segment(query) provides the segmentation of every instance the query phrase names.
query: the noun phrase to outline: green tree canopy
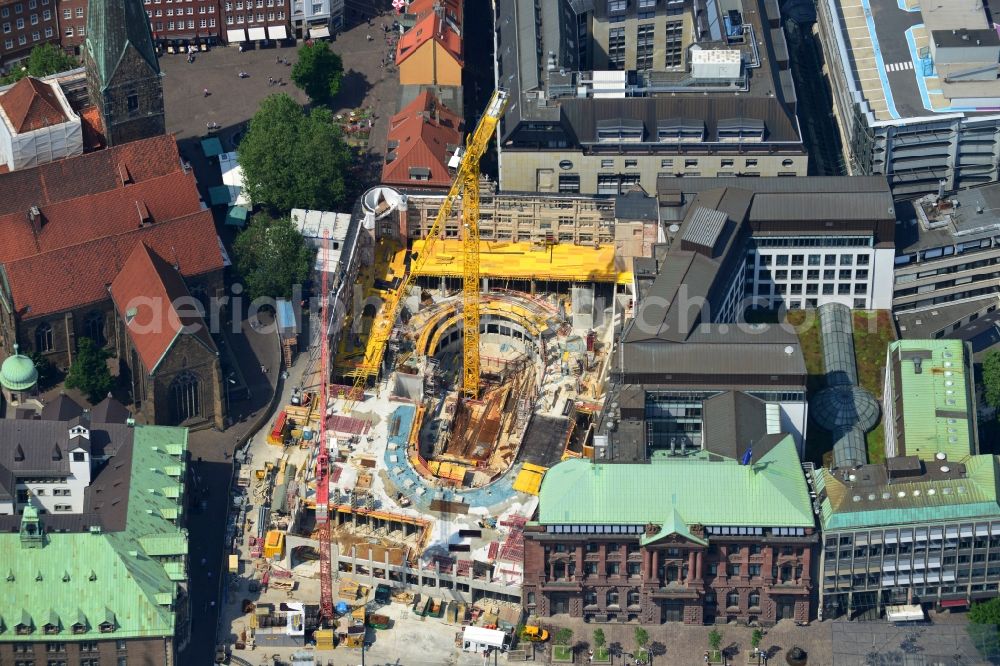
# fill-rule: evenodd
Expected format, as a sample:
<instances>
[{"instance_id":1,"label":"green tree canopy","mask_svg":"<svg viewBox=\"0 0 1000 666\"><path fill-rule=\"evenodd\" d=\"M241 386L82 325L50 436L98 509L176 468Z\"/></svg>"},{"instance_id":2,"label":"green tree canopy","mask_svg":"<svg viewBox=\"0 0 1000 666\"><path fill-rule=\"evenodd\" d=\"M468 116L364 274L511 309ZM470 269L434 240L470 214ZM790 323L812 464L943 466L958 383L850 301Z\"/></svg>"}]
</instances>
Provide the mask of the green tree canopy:
<instances>
[{"instance_id":1,"label":"green tree canopy","mask_svg":"<svg viewBox=\"0 0 1000 666\"><path fill-rule=\"evenodd\" d=\"M710 647L715 651L718 651L721 644L723 636L717 629L712 629L708 635L708 639Z\"/></svg>"},{"instance_id":2,"label":"green tree canopy","mask_svg":"<svg viewBox=\"0 0 1000 666\"><path fill-rule=\"evenodd\" d=\"M298 104L285 94L271 95L262 102L238 148L238 161L243 170L244 186L252 202L285 213L296 207L323 210L335 210L343 204L347 194L344 177L351 160L350 150L344 142L339 128L334 124L332 114L328 109L317 108L306 114Z\"/></svg>"},{"instance_id":3,"label":"green tree canopy","mask_svg":"<svg viewBox=\"0 0 1000 666\"><path fill-rule=\"evenodd\" d=\"M272 219L265 214L257 214L252 219L249 227L238 236L234 244L236 266L243 280L246 291L253 299L264 297L286 298L291 296L293 285L300 284L310 276L315 251L307 245L302 235L288 218Z\"/></svg>"},{"instance_id":4,"label":"green tree canopy","mask_svg":"<svg viewBox=\"0 0 1000 666\"><path fill-rule=\"evenodd\" d=\"M602 629L599 628L594 630L593 635L593 641L595 648L599 649L604 647L606 643L606 637Z\"/></svg>"},{"instance_id":5,"label":"green tree canopy","mask_svg":"<svg viewBox=\"0 0 1000 666\"><path fill-rule=\"evenodd\" d=\"M0 80L0 84L8 84L16 82L26 76L42 77L77 68L80 64L77 59L69 55L52 43L46 43L33 48L27 60Z\"/></svg>"},{"instance_id":6,"label":"green tree canopy","mask_svg":"<svg viewBox=\"0 0 1000 666\"><path fill-rule=\"evenodd\" d=\"M1000 350L994 350L987 353L984 358L982 364L982 374L984 389L984 398L987 404L995 409L1000 408Z\"/></svg>"},{"instance_id":7,"label":"green tree canopy","mask_svg":"<svg viewBox=\"0 0 1000 666\"><path fill-rule=\"evenodd\" d=\"M561 628L554 633L554 640L555 644L565 646L571 642L573 635L573 631L568 628Z\"/></svg>"},{"instance_id":8,"label":"green tree canopy","mask_svg":"<svg viewBox=\"0 0 1000 666\"><path fill-rule=\"evenodd\" d=\"M634 631L634 639L637 647L641 649L645 647L649 640L649 636L647 631L641 627L636 627Z\"/></svg>"},{"instance_id":9,"label":"green tree canopy","mask_svg":"<svg viewBox=\"0 0 1000 666\"><path fill-rule=\"evenodd\" d=\"M996 597L984 602L973 604L969 612L969 621L973 623L987 625L1000 625L1000 597Z\"/></svg>"},{"instance_id":10,"label":"green tree canopy","mask_svg":"<svg viewBox=\"0 0 1000 666\"><path fill-rule=\"evenodd\" d=\"M68 373L65 383L67 387L77 389L85 393L89 401L95 404L105 398L114 383L107 365L108 352L102 348L98 348L90 338L85 337L79 340L77 352Z\"/></svg>"},{"instance_id":11,"label":"green tree canopy","mask_svg":"<svg viewBox=\"0 0 1000 666\"><path fill-rule=\"evenodd\" d=\"M298 59L292 69L291 77L296 86L303 90L314 103L324 103L336 95L339 91L343 73L343 64L340 56L332 51L328 43L319 41L311 43L305 43L298 49Z\"/></svg>"},{"instance_id":12,"label":"green tree canopy","mask_svg":"<svg viewBox=\"0 0 1000 666\"><path fill-rule=\"evenodd\" d=\"M38 373L38 388L43 391L53 386L60 378L60 374L58 370L45 355L37 351L33 351L29 355Z\"/></svg>"}]
</instances>

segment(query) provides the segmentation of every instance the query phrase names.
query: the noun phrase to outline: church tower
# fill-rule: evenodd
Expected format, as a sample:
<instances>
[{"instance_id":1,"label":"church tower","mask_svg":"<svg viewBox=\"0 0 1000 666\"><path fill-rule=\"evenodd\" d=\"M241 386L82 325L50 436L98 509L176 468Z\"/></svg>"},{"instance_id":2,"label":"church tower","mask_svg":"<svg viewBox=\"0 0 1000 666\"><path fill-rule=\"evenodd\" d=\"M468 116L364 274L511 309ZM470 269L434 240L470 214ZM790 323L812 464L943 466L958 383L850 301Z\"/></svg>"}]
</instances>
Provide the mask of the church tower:
<instances>
[{"instance_id":1,"label":"church tower","mask_svg":"<svg viewBox=\"0 0 1000 666\"><path fill-rule=\"evenodd\" d=\"M165 127L161 76L148 19L141 0L91 0L88 4L87 29L84 57L89 95L92 103L99 109L108 145L115 145L163 134Z\"/></svg>"}]
</instances>

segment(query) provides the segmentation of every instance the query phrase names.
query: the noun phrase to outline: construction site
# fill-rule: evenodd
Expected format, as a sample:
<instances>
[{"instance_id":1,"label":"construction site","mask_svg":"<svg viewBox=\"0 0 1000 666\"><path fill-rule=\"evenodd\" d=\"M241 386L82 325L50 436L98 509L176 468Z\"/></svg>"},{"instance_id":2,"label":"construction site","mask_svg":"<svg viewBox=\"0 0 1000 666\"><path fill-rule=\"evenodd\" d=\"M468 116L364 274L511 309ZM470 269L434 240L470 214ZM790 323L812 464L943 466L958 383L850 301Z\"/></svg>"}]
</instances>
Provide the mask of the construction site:
<instances>
[{"instance_id":1,"label":"construction site","mask_svg":"<svg viewBox=\"0 0 1000 666\"><path fill-rule=\"evenodd\" d=\"M498 93L469 141L451 193L410 202L407 196L383 186L365 195L362 219L351 220L369 238L373 260L359 265L354 309L339 320L328 309L329 297L312 316L310 342L287 356L286 399L266 430L258 433L238 457L239 471L227 541L231 544L227 604L230 645L236 650L360 647L372 630L437 618L449 640L465 625L510 631L522 621L523 528L536 510L538 490L546 470L564 458L590 455L591 421L603 398L614 326L629 302L630 273L612 243L560 243L552 237L495 244L478 238L479 155L506 100ZM406 220L415 207L440 207L434 225L407 244ZM316 266L330 266L327 248L321 243ZM463 227L463 238L444 238L446 228ZM323 271L321 294L332 291Z\"/></svg>"}]
</instances>

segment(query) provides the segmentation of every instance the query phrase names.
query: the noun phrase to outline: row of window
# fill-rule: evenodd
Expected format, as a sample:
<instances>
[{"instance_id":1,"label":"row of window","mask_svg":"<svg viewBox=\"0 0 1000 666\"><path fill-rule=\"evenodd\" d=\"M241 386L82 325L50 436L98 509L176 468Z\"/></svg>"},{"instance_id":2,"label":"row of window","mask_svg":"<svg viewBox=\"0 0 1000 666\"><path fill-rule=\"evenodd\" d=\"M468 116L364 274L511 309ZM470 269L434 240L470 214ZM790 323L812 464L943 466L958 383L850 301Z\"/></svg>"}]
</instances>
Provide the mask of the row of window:
<instances>
[{"instance_id":1,"label":"row of window","mask_svg":"<svg viewBox=\"0 0 1000 666\"><path fill-rule=\"evenodd\" d=\"M857 255L849 254L828 254L824 255L816 254L805 255L801 254L774 254L760 253L758 257L758 265L763 266L804 266L808 261L808 266L820 266L822 261L822 265L827 267L840 265L841 266L868 266L870 261L870 255L866 253ZM760 241L765 239L754 239L760 247Z\"/></svg>"},{"instance_id":2,"label":"row of window","mask_svg":"<svg viewBox=\"0 0 1000 666\"><path fill-rule=\"evenodd\" d=\"M11 5L0 7L0 17L6 18L10 16L11 9ZM19 2L13 5L13 10L16 15L24 12L24 4ZM38 4L38 0L28 0L28 7L29 11L37 8ZM44 6L48 6L50 4L50 0L41 0L41 4Z\"/></svg>"},{"instance_id":3,"label":"row of window","mask_svg":"<svg viewBox=\"0 0 1000 666\"><path fill-rule=\"evenodd\" d=\"M29 22L31 26L38 25L40 20L38 14L32 14L29 18ZM14 24L18 30L25 29L25 20L22 18L17 18ZM51 20L52 15L50 10L44 10L41 17L42 22ZM4 33L10 33L12 30L10 22L4 22L2 25L2 29Z\"/></svg>"},{"instance_id":4,"label":"row of window","mask_svg":"<svg viewBox=\"0 0 1000 666\"><path fill-rule=\"evenodd\" d=\"M4 46L6 50L10 50L14 48L14 39L5 39ZM41 40L41 32L36 31L31 34L31 42L37 42ZM27 36L23 35L19 35L17 39L17 44L23 46L27 44ZM54 33L53 28L46 28L43 35L47 38L53 37Z\"/></svg>"},{"instance_id":5,"label":"row of window","mask_svg":"<svg viewBox=\"0 0 1000 666\"><path fill-rule=\"evenodd\" d=\"M152 10L147 10L147 15L149 18L166 16L169 17L175 16L175 10L172 8L167 8L164 15L164 10L160 9ZM194 14L194 8L189 6L185 9L180 7L176 9L176 16L181 16L186 15L190 16ZM215 7L211 6L206 11L206 7L203 5L199 7L199 14L215 13Z\"/></svg>"},{"instance_id":6,"label":"row of window","mask_svg":"<svg viewBox=\"0 0 1000 666\"><path fill-rule=\"evenodd\" d=\"M813 283L808 283L803 287L803 283L780 284L773 284L765 282L756 284L756 294L762 296L791 294L792 295L820 295L820 288L823 295L863 295L867 295L867 283L840 283L835 285L828 283L820 285ZM748 294L753 292L748 289Z\"/></svg>"},{"instance_id":7,"label":"row of window","mask_svg":"<svg viewBox=\"0 0 1000 666\"><path fill-rule=\"evenodd\" d=\"M805 271L795 269L791 270L783 269L773 270L761 269L756 272L756 280L763 281L801 281L802 279L815 280L821 280L821 273L819 269ZM855 271L848 269L824 269L822 273L822 280L827 281L839 280L844 281L859 280L868 281L868 269L859 269ZM748 272L752 275L752 266Z\"/></svg>"},{"instance_id":8,"label":"row of window","mask_svg":"<svg viewBox=\"0 0 1000 666\"><path fill-rule=\"evenodd\" d=\"M235 19L235 23L238 24L261 22L265 21L265 13L256 13L256 21L253 14L247 14L245 18L242 14L236 15ZM284 20L285 14L282 10L276 13L268 11L266 20L270 21L279 20ZM226 25L234 25L234 18L231 14L226 16Z\"/></svg>"},{"instance_id":9,"label":"row of window","mask_svg":"<svg viewBox=\"0 0 1000 666\"><path fill-rule=\"evenodd\" d=\"M194 27L194 20L188 20L185 27L185 21L182 20L177 22L171 21L166 22L166 31L174 30L193 29ZM216 21L215 17L210 19L199 19L199 28L212 28L216 27ZM164 31L164 23L158 20L155 24L155 31Z\"/></svg>"},{"instance_id":10,"label":"row of window","mask_svg":"<svg viewBox=\"0 0 1000 666\"><path fill-rule=\"evenodd\" d=\"M773 309L782 306L792 310L803 309L803 300L795 299L789 300L779 296L772 298L766 298L756 299L752 307L757 308ZM869 305L866 298L854 298L852 308L855 309L868 309ZM818 299L814 298L807 298L804 302L805 309L814 309L818 307Z\"/></svg>"}]
</instances>

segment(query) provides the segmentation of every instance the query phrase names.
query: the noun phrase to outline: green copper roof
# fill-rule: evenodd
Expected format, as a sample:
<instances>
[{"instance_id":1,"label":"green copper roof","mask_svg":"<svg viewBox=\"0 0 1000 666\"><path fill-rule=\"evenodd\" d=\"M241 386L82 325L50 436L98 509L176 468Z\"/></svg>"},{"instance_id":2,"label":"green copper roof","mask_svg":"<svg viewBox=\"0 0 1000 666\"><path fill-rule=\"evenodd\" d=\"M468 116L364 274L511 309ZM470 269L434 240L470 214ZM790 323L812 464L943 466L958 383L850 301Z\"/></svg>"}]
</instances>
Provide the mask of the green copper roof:
<instances>
[{"instance_id":1,"label":"green copper roof","mask_svg":"<svg viewBox=\"0 0 1000 666\"><path fill-rule=\"evenodd\" d=\"M861 528L900 525L981 517L997 517L1000 513L997 487L998 475L998 457L978 454L965 461L965 475L945 478L914 480L896 479L890 484L854 484L825 468L816 470L814 477L817 494L821 501L820 521L824 530ZM862 474L867 467L857 471Z\"/></svg>"},{"instance_id":2,"label":"green copper roof","mask_svg":"<svg viewBox=\"0 0 1000 666\"><path fill-rule=\"evenodd\" d=\"M0 369L0 385L9 390L20 391L29 389L36 385L38 377L38 373L33 361L28 357L18 353L18 348L15 344L14 354L4 360Z\"/></svg>"},{"instance_id":3,"label":"green copper roof","mask_svg":"<svg viewBox=\"0 0 1000 666\"><path fill-rule=\"evenodd\" d=\"M49 533L41 548L24 548L18 533L0 533L0 626L6 627L2 640L15 642L56 641L85 641L173 635L176 621L170 604L176 599L178 582L184 580L183 564L155 559L160 556L183 557L187 551L187 536L177 526L163 518L166 508L179 515L183 497L169 499L162 490L179 482L166 471L180 469L183 480L183 457L168 452L186 450L187 430L155 426L136 426L133 445L131 474L125 530L115 533ZM60 632L51 636L43 633L42 626L57 620ZM14 630L16 624L29 622L34 632L18 636ZM100 626L108 621L114 625L113 633L101 633ZM74 634L75 623L80 623L81 631ZM44 527L45 515L39 517Z\"/></svg>"},{"instance_id":4,"label":"green copper roof","mask_svg":"<svg viewBox=\"0 0 1000 666\"><path fill-rule=\"evenodd\" d=\"M812 527L814 523L808 490L793 440L789 435L755 463L745 466L732 459L672 459L654 464L596 464L580 459L567 460L551 468L544 477L539 494L539 524L601 524L662 525L674 520L670 513L677 512L688 525Z\"/></svg>"},{"instance_id":5,"label":"green copper roof","mask_svg":"<svg viewBox=\"0 0 1000 666\"><path fill-rule=\"evenodd\" d=\"M668 516L657 533L649 535L643 534L640 538L640 545L645 546L675 534L687 540L703 545L707 545L707 541L691 533L688 527L688 523L682 519L675 507L668 512Z\"/></svg>"},{"instance_id":6,"label":"green copper roof","mask_svg":"<svg viewBox=\"0 0 1000 666\"><path fill-rule=\"evenodd\" d=\"M892 368L897 367L902 397L902 425L905 442L905 455L915 455L925 461L933 461L938 452L944 452L949 460L958 461L976 452L970 419L973 415L969 402L969 383L972 379L967 374L965 347L961 340L903 340L890 343L888 350L890 380L895 383L897 376Z\"/></svg>"},{"instance_id":7,"label":"green copper roof","mask_svg":"<svg viewBox=\"0 0 1000 666\"><path fill-rule=\"evenodd\" d=\"M95 0L88 3L86 52L93 60L102 90L109 85L120 63L131 46L139 57L146 62L155 73L159 73L159 66L154 47L149 22L141 0Z\"/></svg>"}]
</instances>

